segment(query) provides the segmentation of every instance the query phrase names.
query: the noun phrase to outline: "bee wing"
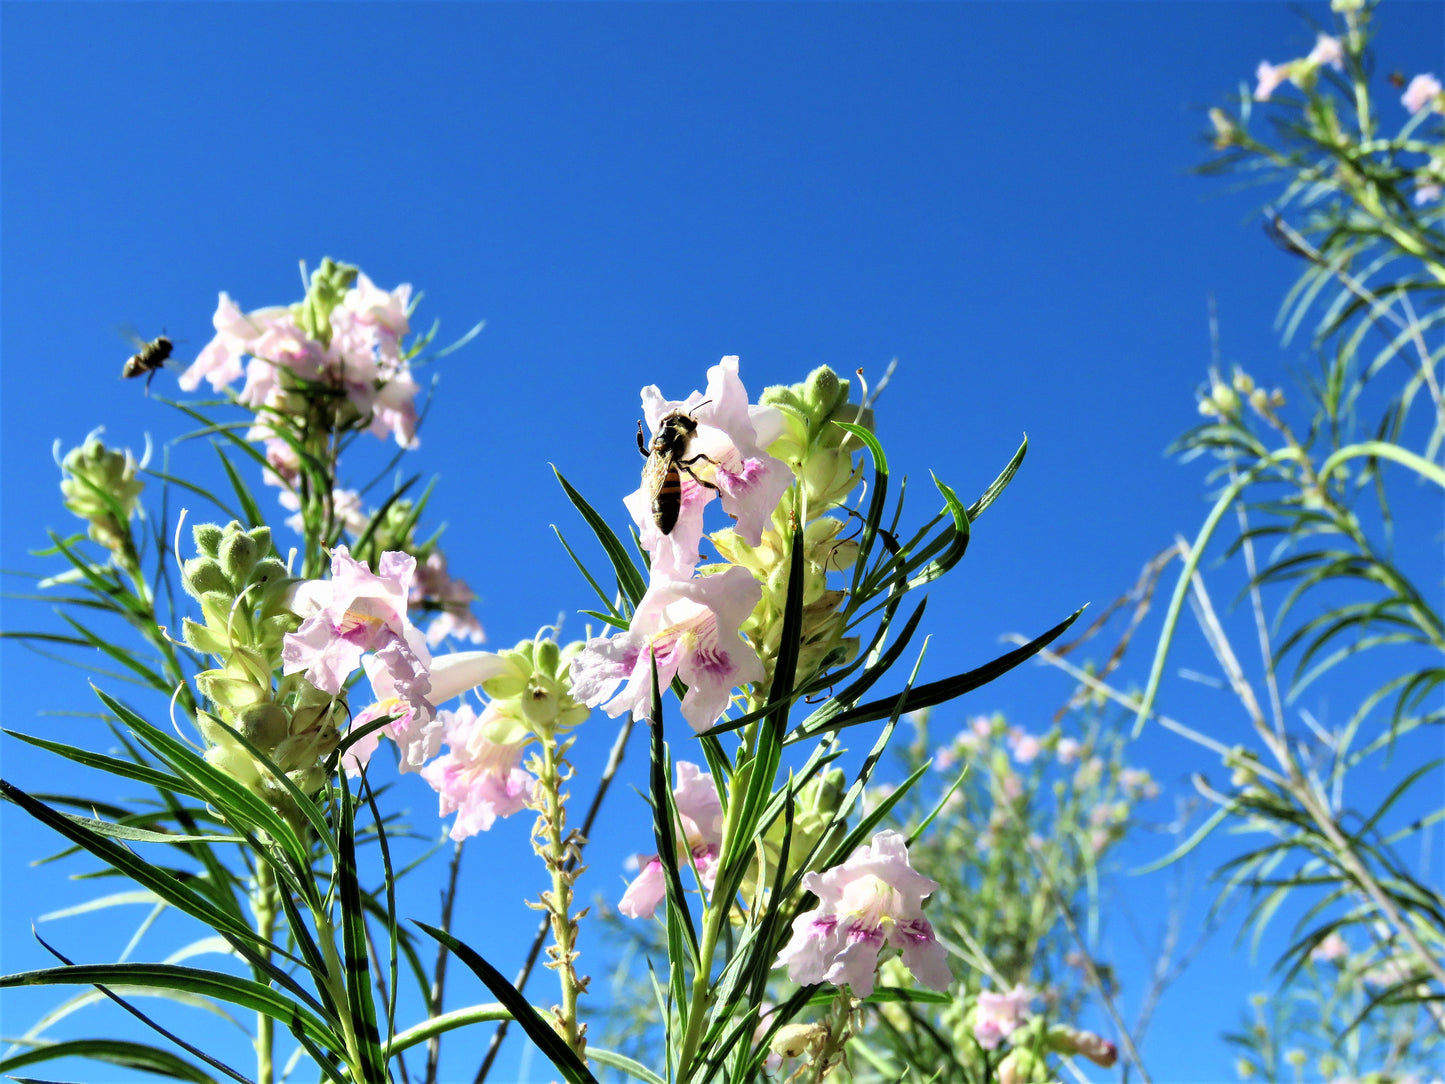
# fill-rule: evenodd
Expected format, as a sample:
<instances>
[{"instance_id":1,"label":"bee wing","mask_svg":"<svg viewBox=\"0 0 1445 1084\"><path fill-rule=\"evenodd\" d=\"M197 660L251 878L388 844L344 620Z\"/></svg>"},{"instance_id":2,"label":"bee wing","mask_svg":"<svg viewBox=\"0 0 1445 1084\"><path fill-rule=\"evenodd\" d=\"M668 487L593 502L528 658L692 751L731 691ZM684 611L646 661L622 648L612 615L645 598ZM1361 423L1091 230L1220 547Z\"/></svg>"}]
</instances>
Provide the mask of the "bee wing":
<instances>
[{"instance_id":1,"label":"bee wing","mask_svg":"<svg viewBox=\"0 0 1445 1084\"><path fill-rule=\"evenodd\" d=\"M114 325L115 332L133 346L137 352L143 351L148 345L148 341L141 337L134 325L128 322Z\"/></svg>"},{"instance_id":2,"label":"bee wing","mask_svg":"<svg viewBox=\"0 0 1445 1084\"><path fill-rule=\"evenodd\" d=\"M650 500L654 500L664 485L668 475L671 462L670 458L656 453L651 453L645 465L642 476L642 486Z\"/></svg>"}]
</instances>

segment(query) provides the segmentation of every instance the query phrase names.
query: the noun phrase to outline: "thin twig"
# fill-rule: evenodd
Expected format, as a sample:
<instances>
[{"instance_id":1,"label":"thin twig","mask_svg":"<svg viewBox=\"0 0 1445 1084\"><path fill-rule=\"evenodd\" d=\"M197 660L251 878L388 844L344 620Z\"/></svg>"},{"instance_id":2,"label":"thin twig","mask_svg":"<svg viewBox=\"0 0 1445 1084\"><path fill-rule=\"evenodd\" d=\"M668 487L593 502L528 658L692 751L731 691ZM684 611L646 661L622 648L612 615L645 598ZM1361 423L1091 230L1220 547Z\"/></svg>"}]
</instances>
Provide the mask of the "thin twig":
<instances>
[{"instance_id":1,"label":"thin twig","mask_svg":"<svg viewBox=\"0 0 1445 1084\"><path fill-rule=\"evenodd\" d=\"M442 896L440 928L450 933L453 908L457 893L458 878L463 846L463 840L456 843L449 865L448 880ZM434 1016L441 1014L447 963L450 953L444 945L439 945L430 998L430 1012ZM428 1040L425 1084L437 1084L441 1037L439 1033Z\"/></svg>"}]
</instances>

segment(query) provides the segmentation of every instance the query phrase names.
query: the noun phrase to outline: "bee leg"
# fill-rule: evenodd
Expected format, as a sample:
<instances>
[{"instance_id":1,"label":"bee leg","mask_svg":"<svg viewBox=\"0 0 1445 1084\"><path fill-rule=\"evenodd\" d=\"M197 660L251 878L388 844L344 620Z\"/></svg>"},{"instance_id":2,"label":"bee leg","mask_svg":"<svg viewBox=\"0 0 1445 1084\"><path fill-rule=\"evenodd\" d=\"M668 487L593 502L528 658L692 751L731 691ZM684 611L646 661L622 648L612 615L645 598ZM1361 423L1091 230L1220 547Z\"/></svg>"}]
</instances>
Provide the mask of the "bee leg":
<instances>
[{"instance_id":1,"label":"bee leg","mask_svg":"<svg viewBox=\"0 0 1445 1084\"><path fill-rule=\"evenodd\" d=\"M649 456L649 452L643 435L642 423L640 419L637 424L637 442L640 453L645 457Z\"/></svg>"},{"instance_id":2,"label":"bee leg","mask_svg":"<svg viewBox=\"0 0 1445 1084\"><path fill-rule=\"evenodd\" d=\"M704 455L700 455L689 460L679 462L678 466L680 470L685 472L696 484L711 490L718 491L719 487L715 484L700 478L693 470L690 464L703 460L714 462Z\"/></svg>"}]
</instances>

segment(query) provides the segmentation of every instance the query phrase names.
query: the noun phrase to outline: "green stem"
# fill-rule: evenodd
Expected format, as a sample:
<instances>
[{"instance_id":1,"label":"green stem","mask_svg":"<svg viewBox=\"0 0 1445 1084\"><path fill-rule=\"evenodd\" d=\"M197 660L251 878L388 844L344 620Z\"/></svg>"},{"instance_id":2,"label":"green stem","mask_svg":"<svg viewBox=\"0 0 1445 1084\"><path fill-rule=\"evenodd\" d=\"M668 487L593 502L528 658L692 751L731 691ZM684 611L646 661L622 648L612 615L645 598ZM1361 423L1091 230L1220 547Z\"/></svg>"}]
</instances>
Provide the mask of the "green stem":
<instances>
[{"instance_id":1,"label":"green stem","mask_svg":"<svg viewBox=\"0 0 1445 1084\"><path fill-rule=\"evenodd\" d=\"M548 951L551 961L548 965L557 971L562 1002L554 1012L554 1028L585 1064L585 1027L578 1023L577 1003L586 981L579 980L574 966L578 927L570 912L573 895L573 883L581 868L568 868L577 843L573 834L566 832L565 798L561 789L571 774L565 759L565 747L559 747L555 735L549 734L542 739L542 762L539 780L543 801L535 834L542 836L542 842L536 845L550 872L552 885L550 892L543 894L542 902L550 916L554 944Z\"/></svg>"},{"instance_id":2,"label":"green stem","mask_svg":"<svg viewBox=\"0 0 1445 1084\"><path fill-rule=\"evenodd\" d=\"M706 1009L712 993L711 975L713 958L725 923L728 919L731 901L707 900L704 907L702 939L699 948L699 966L694 978L687 1014L687 1025L679 1052L677 1080L682 1084L690 1079L704 1027ZM725 819L719 853L729 854L729 842L738 834L744 803L738 790L746 785L745 765L754 762L758 725L756 721L744 729L730 792L727 796ZM755 686L750 692L745 707L746 712L751 713L763 705L767 695Z\"/></svg>"},{"instance_id":3,"label":"green stem","mask_svg":"<svg viewBox=\"0 0 1445 1084\"><path fill-rule=\"evenodd\" d=\"M338 1010L337 1017L341 1027L345 1050L341 1051L350 1069L352 1081L366 1081L365 1064L355 1026L347 1007L349 1002L346 984L344 963L336 951L336 930L324 906L312 911L317 929L317 941L323 957L324 971L318 978L325 986Z\"/></svg>"},{"instance_id":4,"label":"green stem","mask_svg":"<svg viewBox=\"0 0 1445 1084\"><path fill-rule=\"evenodd\" d=\"M263 859L258 861L255 882L252 895L252 906L256 930L263 946L259 950L263 960L270 960L269 948L277 919L277 887L273 871L268 863ZM274 1050L274 1022L268 1014L258 1012L254 1047L256 1055L258 1084L274 1084L273 1054ZM258 974L258 980L265 981L264 976Z\"/></svg>"}]
</instances>

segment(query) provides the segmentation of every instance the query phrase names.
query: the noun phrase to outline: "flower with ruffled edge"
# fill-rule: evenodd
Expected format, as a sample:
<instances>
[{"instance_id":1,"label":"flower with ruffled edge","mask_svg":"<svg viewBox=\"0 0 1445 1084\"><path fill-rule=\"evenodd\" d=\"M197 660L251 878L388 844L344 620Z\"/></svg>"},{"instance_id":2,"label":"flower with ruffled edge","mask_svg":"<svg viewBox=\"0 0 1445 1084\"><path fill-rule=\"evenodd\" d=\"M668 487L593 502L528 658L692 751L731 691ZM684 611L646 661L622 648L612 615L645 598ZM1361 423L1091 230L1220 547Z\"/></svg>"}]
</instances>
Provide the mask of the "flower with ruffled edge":
<instances>
[{"instance_id":1,"label":"flower with ruffled edge","mask_svg":"<svg viewBox=\"0 0 1445 1084\"><path fill-rule=\"evenodd\" d=\"M283 646L283 673L303 672L313 685L333 695L339 695L348 676L357 668L364 653L373 652L381 656L394 680L413 690L426 676L426 665L407 636L408 630L415 631L406 616L409 587L416 563L411 555L394 551L382 553L375 575L367 563L353 560L346 546L337 546L331 554L331 578L304 582L296 590L292 609L304 619L297 632L286 635Z\"/></svg>"},{"instance_id":2,"label":"flower with ruffled edge","mask_svg":"<svg viewBox=\"0 0 1445 1084\"><path fill-rule=\"evenodd\" d=\"M821 874L812 871L803 877L802 888L818 896L819 906L795 918L792 938L778 956L777 966L786 965L790 979L804 985L826 981L838 986L848 985L856 998L872 994L881 949L888 944L900 949L904 964L923 985L940 992L951 982L945 951L922 913L922 900L940 887L938 883L912 870L904 836L892 830L876 833L871 843L857 848L844 863Z\"/></svg>"},{"instance_id":3,"label":"flower with ruffled edge","mask_svg":"<svg viewBox=\"0 0 1445 1084\"><path fill-rule=\"evenodd\" d=\"M347 749L342 759L347 775L356 776L367 765L384 735L392 739L401 749L400 771L418 771L437 754L446 733L446 712L438 712L433 705L447 702L505 672L505 663L495 654L481 651L455 652L432 659L415 628L407 634L412 648L425 664L430 690L421 698L407 696L411 690L405 681L398 683L382 660L371 657L362 659L376 700L352 720L351 731L355 732L369 722L392 715L392 721L360 738Z\"/></svg>"},{"instance_id":4,"label":"flower with ruffled edge","mask_svg":"<svg viewBox=\"0 0 1445 1084\"><path fill-rule=\"evenodd\" d=\"M650 715L652 695L652 659L656 659L659 687L664 690L677 675L689 686L680 709L692 728L700 733L712 726L727 708L733 688L761 680L764 670L753 648L740 637L738 630L761 598L761 587L746 569L734 567L714 575L681 581L654 576L626 632L591 639L571 663L572 697L592 708L607 701L604 710L614 718L629 710L635 720ZM618 696L612 694L625 679L627 685Z\"/></svg>"},{"instance_id":5,"label":"flower with ruffled edge","mask_svg":"<svg viewBox=\"0 0 1445 1084\"><path fill-rule=\"evenodd\" d=\"M972 1031L980 1046L987 1050L994 1050L1004 1038L1008 1037L1030 1018L1029 1006L1033 998L1033 992L1021 984L1017 984L1010 990L1002 992L982 991L978 994L973 1016Z\"/></svg>"},{"instance_id":6,"label":"flower with ruffled edge","mask_svg":"<svg viewBox=\"0 0 1445 1084\"><path fill-rule=\"evenodd\" d=\"M528 806L537 779L520 766L523 753L532 736L523 729L518 736L516 724L489 704L480 715L465 703L456 710L438 712L449 751L425 766L420 773L439 794L439 816L458 813L449 834L455 842L489 829L498 817L507 817Z\"/></svg>"}]
</instances>

